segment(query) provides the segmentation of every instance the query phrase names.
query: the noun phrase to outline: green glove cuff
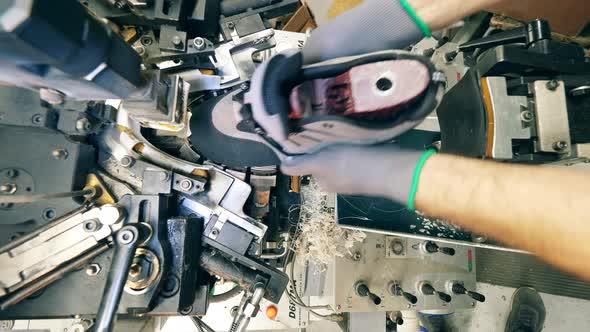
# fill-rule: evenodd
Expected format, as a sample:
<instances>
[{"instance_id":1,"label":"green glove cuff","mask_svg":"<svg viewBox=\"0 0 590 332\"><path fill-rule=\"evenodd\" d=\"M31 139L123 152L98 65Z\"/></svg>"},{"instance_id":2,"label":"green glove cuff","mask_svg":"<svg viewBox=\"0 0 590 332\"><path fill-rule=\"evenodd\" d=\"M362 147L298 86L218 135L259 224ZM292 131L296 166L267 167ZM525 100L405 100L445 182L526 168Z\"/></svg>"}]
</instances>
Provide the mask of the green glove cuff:
<instances>
[{"instance_id":1,"label":"green glove cuff","mask_svg":"<svg viewBox=\"0 0 590 332\"><path fill-rule=\"evenodd\" d=\"M417 164L414 172L411 190L408 201L408 210L414 213L415 209L415 199L417 192L419 184L419 180L421 172L427 160L433 155L437 153L436 149L428 149L422 156L419 160Z\"/></svg>"},{"instance_id":2,"label":"green glove cuff","mask_svg":"<svg viewBox=\"0 0 590 332\"><path fill-rule=\"evenodd\" d=\"M425 37L430 38L432 34L430 29L426 23L419 17L414 9L408 2L408 0L400 0L401 4L408 14L415 22L422 31Z\"/></svg>"}]
</instances>

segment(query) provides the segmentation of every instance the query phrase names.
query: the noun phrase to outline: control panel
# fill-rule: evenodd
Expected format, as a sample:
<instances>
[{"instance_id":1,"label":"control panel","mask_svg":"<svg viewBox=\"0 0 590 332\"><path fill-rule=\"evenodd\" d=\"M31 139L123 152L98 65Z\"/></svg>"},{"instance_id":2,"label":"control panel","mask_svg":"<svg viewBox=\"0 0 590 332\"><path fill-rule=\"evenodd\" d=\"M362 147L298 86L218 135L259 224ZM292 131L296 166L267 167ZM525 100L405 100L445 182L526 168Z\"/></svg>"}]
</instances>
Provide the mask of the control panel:
<instances>
[{"instance_id":1,"label":"control panel","mask_svg":"<svg viewBox=\"0 0 590 332\"><path fill-rule=\"evenodd\" d=\"M404 310L410 309L425 310L470 308L475 306L477 302L485 302L485 296L475 291L475 250L469 247L426 240L416 239L372 233L366 233L367 237L353 248L350 255L336 258L332 267L333 302L331 307L340 312L362 312Z\"/></svg>"}]
</instances>

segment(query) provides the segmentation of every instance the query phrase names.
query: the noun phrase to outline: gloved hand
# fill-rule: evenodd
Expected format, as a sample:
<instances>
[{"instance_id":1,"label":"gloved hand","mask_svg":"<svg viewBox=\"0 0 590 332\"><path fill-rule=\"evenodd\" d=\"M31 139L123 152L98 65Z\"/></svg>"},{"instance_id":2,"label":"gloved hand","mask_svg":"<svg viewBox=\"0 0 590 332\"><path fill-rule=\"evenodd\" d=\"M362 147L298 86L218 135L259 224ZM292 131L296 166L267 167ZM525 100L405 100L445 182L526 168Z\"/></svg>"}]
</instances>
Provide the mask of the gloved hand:
<instances>
[{"instance_id":1,"label":"gloved hand","mask_svg":"<svg viewBox=\"0 0 590 332\"><path fill-rule=\"evenodd\" d=\"M328 147L314 154L295 157L287 157L281 166L281 172L290 175L312 175L324 191L345 194L355 194L385 197L400 203L407 205L412 186L414 172L420 158L424 155L424 151L403 150L393 144L374 146L346 146L342 145Z\"/></svg>"},{"instance_id":2,"label":"gloved hand","mask_svg":"<svg viewBox=\"0 0 590 332\"><path fill-rule=\"evenodd\" d=\"M425 34L406 10L399 0L365 0L362 4L342 14L329 23L321 26L314 31L301 52L289 51L277 54L257 68L252 78L248 101L252 107L252 113L255 121L264 129L268 136L278 142L285 140L288 134L289 95L293 87L300 82L300 70L303 64L310 64L345 56L356 55L389 49L401 49L422 38Z\"/></svg>"}]
</instances>

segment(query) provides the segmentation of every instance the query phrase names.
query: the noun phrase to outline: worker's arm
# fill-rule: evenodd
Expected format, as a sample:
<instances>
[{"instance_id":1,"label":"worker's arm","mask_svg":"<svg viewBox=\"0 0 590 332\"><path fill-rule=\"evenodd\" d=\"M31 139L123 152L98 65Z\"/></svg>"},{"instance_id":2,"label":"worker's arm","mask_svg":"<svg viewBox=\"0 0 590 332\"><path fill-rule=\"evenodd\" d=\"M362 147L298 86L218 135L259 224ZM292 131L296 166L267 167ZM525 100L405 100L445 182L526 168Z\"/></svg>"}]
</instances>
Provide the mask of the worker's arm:
<instances>
[{"instance_id":1,"label":"worker's arm","mask_svg":"<svg viewBox=\"0 0 590 332\"><path fill-rule=\"evenodd\" d=\"M338 57L361 54L388 49L402 49L430 34L431 31L442 29L464 17L491 6L507 2L507 0L365 0L339 15L334 19L316 29L307 41L302 53L304 63L314 63Z\"/></svg>"},{"instance_id":2,"label":"worker's arm","mask_svg":"<svg viewBox=\"0 0 590 332\"><path fill-rule=\"evenodd\" d=\"M430 216L447 220L479 234L484 234L514 247L530 251L549 263L590 281L590 247L586 244L590 236L590 222L588 218L588 206L590 202L590 173L577 170L543 166L526 166L470 159L456 156L440 154L427 159L418 177L418 186L414 202L417 209ZM341 146L329 147L315 154L285 160L281 168L283 172L292 175L312 174L325 191L386 197L403 204L409 204L417 166L422 158L423 152L403 150L390 145L373 147Z\"/></svg>"},{"instance_id":3,"label":"worker's arm","mask_svg":"<svg viewBox=\"0 0 590 332\"><path fill-rule=\"evenodd\" d=\"M423 0L408 0L408 2L415 10L417 14L433 31L442 29L464 18L477 12L496 5L507 2L507 0L445 0L441 1Z\"/></svg>"},{"instance_id":4,"label":"worker's arm","mask_svg":"<svg viewBox=\"0 0 590 332\"><path fill-rule=\"evenodd\" d=\"M416 207L428 215L451 221L477 233L484 234L507 243L512 246L533 252L547 262L590 281L590 248L587 244L590 234L590 220L588 216L588 207L590 203L590 172L568 168L516 165L470 159L455 156L439 154L428 159L421 173L416 198Z\"/></svg>"}]
</instances>

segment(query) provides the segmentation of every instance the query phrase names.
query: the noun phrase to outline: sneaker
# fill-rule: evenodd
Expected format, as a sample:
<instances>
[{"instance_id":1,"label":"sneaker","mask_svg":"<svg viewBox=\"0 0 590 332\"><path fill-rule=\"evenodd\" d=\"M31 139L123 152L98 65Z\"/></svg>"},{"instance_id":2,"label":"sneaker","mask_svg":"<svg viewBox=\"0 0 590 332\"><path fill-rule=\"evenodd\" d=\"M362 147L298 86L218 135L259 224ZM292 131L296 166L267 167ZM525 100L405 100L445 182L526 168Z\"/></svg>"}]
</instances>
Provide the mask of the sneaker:
<instances>
[{"instance_id":1,"label":"sneaker","mask_svg":"<svg viewBox=\"0 0 590 332\"><path fill-rule=\"evenodd\" d=\"M543 328L546 314L546 310L543 302L539 294L535 289L528 287L521 287L516 290L512 297L510 313L508 317L505 332L540 332Z\"/></svg>"}]
</instances>

